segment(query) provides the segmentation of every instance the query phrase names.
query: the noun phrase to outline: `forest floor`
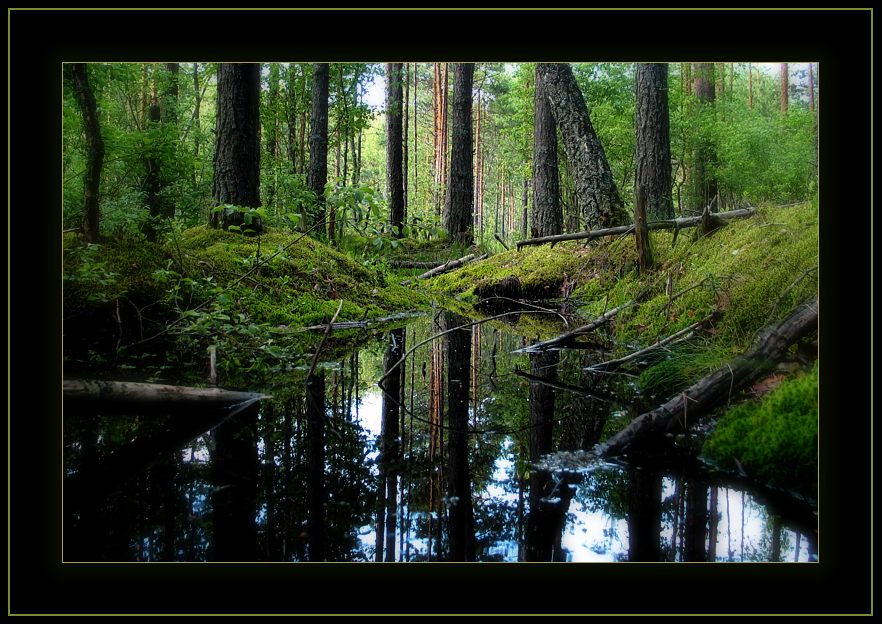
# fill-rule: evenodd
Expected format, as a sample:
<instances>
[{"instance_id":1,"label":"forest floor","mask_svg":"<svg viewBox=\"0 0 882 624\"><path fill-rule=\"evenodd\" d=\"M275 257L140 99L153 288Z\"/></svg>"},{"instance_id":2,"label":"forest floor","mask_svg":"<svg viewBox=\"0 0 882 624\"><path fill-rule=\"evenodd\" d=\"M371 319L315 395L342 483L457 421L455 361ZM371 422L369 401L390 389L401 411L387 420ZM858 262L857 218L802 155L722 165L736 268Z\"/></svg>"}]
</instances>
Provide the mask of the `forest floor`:
<instances>
[{"instance_id":1,"label":"forest floor","mask_svg":"<svg viewBox=\"0 0 882 624\"><path fill-rule=\"evenodd\" d=\"M638 370L637 387L642 400L658 404L746 350L761 329L817 293L818 209L813 203L784 207L762 206L753 218L734 222L703 238L694 230L651 232L655 270L639 276L632 236L601 239L584 246L578 241L505 251L428 280L413 279L426 269L393 269L402 260L440 263L481 249L450 248L442 241L404 242L378 253L349 242L350 254L293 232L270 232L254 238L199 226L173 235L162 245L142 241L108 240L100 245L86 245L73 233L64 238L64 321L66 370L87 371L94 366L132 368L150 363L187 368L204 359L206 344L217 344L226 379L268 377L312 359L317 349L345 351L360 339L356 331L335 332L326 346L321 332L302 329L330 322L360 321L441 307L475 318L488 317L487 303L523 300L591 321L612 308L628 304L606 328L617 357L647 346L715 312L715 322L689 340L662 350ZM816 475L817 393L816 343L807 342L792 350L790 359L750 390L746 407L729 412L719 428L728 437L709 448L721 464L737 462L768 481L792 485L786 471L798 462L800 475ZM552 338L560 329L525 317L525 333L540 339ZM790 412L795 414L785 428L770 414ZM761 457L747 451L766 448ZM789 467L774 457L788 457Z\"/></svg>"}]
</instances>

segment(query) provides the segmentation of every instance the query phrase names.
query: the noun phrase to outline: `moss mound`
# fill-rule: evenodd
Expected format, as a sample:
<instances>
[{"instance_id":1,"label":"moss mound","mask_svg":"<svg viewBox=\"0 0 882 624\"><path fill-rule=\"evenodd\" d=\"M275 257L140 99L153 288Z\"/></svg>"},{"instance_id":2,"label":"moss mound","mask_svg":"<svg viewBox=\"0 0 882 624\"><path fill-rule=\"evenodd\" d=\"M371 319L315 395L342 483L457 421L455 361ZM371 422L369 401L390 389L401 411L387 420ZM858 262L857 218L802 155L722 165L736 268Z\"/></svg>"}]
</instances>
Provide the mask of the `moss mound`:
<instances>
[{"instance_id":1,"label":"moss mound","mask_svg":"<svg viewBox=\"0 0 882 624\"><path fill-rule=\"evenodd\" d=\"M818 437L818 367L816 363L810 372L785 381L776 389L764 397L762 401L745 403L729 411L719 422L713 434L704 444L703 453L714 462L728 469L737 469L739 465L750 476L779 487L810 490L816 495L818 463L817 453Z\"/></svg>"}]
</instances>

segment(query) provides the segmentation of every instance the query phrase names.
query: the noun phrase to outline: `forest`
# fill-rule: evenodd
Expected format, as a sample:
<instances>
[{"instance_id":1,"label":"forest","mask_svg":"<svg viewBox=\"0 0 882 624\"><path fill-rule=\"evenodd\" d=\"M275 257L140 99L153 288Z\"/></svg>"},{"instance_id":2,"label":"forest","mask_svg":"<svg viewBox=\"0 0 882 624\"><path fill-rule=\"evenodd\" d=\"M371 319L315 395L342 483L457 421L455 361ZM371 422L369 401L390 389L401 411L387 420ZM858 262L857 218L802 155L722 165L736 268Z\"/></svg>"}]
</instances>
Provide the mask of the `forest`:
<instances>
[{"instance_id":1,"label":"forest","mask_svg":"<svg viewBox=\"0 0 882 624\"><path fill-rule=\"evenodd\" d=\"M63 205L64 561L685 562L818 562L818 480L819 64L810 62L616 63L228 63L67 63L63 65L62 138Z\"/></svg>"}]
</instances>

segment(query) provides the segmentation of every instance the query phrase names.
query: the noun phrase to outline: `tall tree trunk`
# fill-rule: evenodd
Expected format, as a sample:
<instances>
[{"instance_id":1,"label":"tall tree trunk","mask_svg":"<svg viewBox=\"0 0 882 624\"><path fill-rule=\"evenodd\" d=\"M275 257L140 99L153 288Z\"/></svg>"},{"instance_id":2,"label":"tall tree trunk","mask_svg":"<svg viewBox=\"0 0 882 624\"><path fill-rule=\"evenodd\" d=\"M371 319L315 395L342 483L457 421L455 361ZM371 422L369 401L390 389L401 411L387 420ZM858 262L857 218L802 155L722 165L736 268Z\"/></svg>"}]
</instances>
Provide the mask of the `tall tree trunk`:
<instances>
[{"instance_id":1,"label":"tall tree trunk","mask_svg":"<svg viewBox=\"0 0 882 624\"><path fill-rule=\"evenodd\" d=\"M455 63L454 69L453 122L450 179L446 196L444 219L443 225L452 240L465 245L471 245L473 241L473 221L472 136L471 113L474 63Z\"/></svg>"},{"instance_id":2,"label":"tall tree trunk","mask_svg":"<svg viewBox=\"0 0 882 624\"><path fill-rule=\"evenodd\" d=\"M404 221L404 199L402 137L402 102L403 98L402 79L403 64L399 63L388 63L386 67L386 123L387 189L390 212L390 221L395 236L401 238Z\"/></svg>"},{"instance_id":3,"label":"tall tree trunk","mask_svg":"<svg viewBox=\"0 0 882 624\"><path fill-rule=\"evenodd\" d=\"M382 416L380 446L381 508L378 513L385 516L381 524L378 517L378 536L376 558L377 562L383 560L383 551L385 546L385 561L395 561L396 508L397 484L401 450L399 420L403 376L406 367L399 367L398 371L385 379L381 387L383 392L382 403ZM390 332L390 343L384 355L384 371L387 371L400 360L404 352L405 329L401 328Z\"/></svg>"},{"instance_id":4,"label":"tall tree trunk","mask_svg":"<svg viewBox=\"0 0 882 624\"><path fill-rule=\"evenodd\" d=\"M521 238L524 239L528 238L528 226L529 218L528 214L529 198L529 179L525 176L522 182L522 204L521 227Z\"/></svg>"},{"instance_id":5,"label":"tall tree trunk","mask_svg":"<svg viewBox=\"0 0 882 624\"><path fill-rule=\"evenodd\" d=\"M414 63L413 72L413 163L414 191L414 197L418 192L418 177L419 169L418 152L417 111L417 105L418 99L417 95L418 77L418 63Z\"/></svg>"},{"instance_id":6,"label":"tall tree trunk","mask_svg":"<svg viewBox=\"0 0 882 624\"><path fill-rule=\"evenodd\" d=\"M161 195L160 166L156 153L158 145L154 145L144 160L145 172L144 186L146 203L150 215L141 228L147 240L152 242L156 242L158 235L157 225L164 214ZM159 138L158 132L161 121L161 108L155 100L148 108L148 131L152 136L152 140L158 142Z\"/></svg>"},{"instance_id":7,"label":"tall tree trunk","mask_svg":"<svg viewBox=\"0 0 882 624\"><path fill-rule=\"evenodd\" d=\"M312 104L309 143L309 167L307 181L308 188L316 195L317 208L315 218L317 224L326 220L326 214L324 192L327 179L328 119L328 99L329 63L318 63L313 65ZM334 228L328 226L327 231L329 238L334 242L335 236ZM325 226L320 226L317 230L320 239L324 239Z\"/></svg>"},{"instance_id":8,"label":"tall tree trunk","mask_svg":"<svg viewBox=\"0 0 882 624\"><path fill-rule=\"evenodd\" d=\"M256 208L260 206L260 130L259 111L260 89L260 65L253 63L221 63L218 72L217 137L215 146L213 195L216 205L230 204L235 206ZM241 226L244 222L242 212L225 209L218 212L212 211L209 225L226 229L230 225ZM262 224L257 220L248 226L255 231L262 231Z\"/></svg>"},{"instance_id":9,"label":"tall tree trunk","mask_svg":"<svg viewBox=\"0 0 882 624\"><path fill-rule=\"evenodd\" d=\"M454 561L475 561L475 535L468 456L468 417L471 352L471 332L466 329L449 333L445 337L446 356L448 364L447 399L448 411L447 424L449 428L448 449L448 477L447 482L450 552L450 559ZM452 328L464 323L465 319L453 313L443 312L443 325L445 329ZM457 122L454 116L454 137ZM456 93L456 75L458 71L454 68Z\"/></svg>"},{"instance_id":10,"label":"tall tree trunk","mask_svg":"<svg viewBox=\"0 0 882 624\"><path fill-rule=\"evenodd\" d=\"M782 113L787 113L789 102L789 68L788 63L780 63L780 82L781 90L780 105Z\"/></svg>"},{"instance_id":11,"label":"tall tree trunk","mask_svg":"<svg viewBox=\"0 0 882 624\"><path fill-rule=\"evenodd\" d=\"M403 138L402 142L403 148L403 205L404 203L403 218L405 223L407 220L409 201L408 193L409 187L409 152L408 145L409 123L410 91L410 65L408 62L405 66L404 85L405 89L404 98L404 107L402 119L403 131Z\"/></svg>"},{"instance_id":12,"label":"tall tree trunk","mask_svg":"<svg viewBox=\"0 0 882 624\"><path fill-rule=\"evenodd\" d=\"M753 109L753 79L752 64L748 62L748 102L749 108Z\"/></svg>"},{"instance_id":13,"label":"tall tree trunk","mask_svg":"<svg viewBox=\"0 0 882 624\"><path fill-rule=\"evenodd\" d=\"M211 454L211 475L214 487L212 498L213 515L212 522L213 530L210 561L254 561L257 553L257 534L255 518L257 513L258 461L256 431L257 405L225 421L213 430L214 447Z\"/></svg>"},{"instance_id":14,"label":"tall tree trunk","mask_svg":"<svg viewBox=\"0 0 882 624\"><path fill-rule=\"evenodd\" d=\"M814 93L815 91L814 80L813 63L808 63L808 78L809 100L809 105L810 111L815 111L815 97Z\"/></svg>"},{"instance_id":15,"label":"tall tree trunk","mask_svg":"<svg viewBox=\"0 0 882 624\"><path fill-rule=\"evenodd\" d=\"M96 99L89 83L87 67L85 63L73 63L71 67L77 99L82 113L87 147L87 164L84 179L84 201L85 205L83 225L83 229L86 240L91 243L99 243L99 189L105 149L98 118Z\"/></svg>"},{"instance_id":16,"label":"tall tree trunk","mask_svg":"<svg viewBox=\"0 0 882 624\"><path fill-rule=\"evenodd\" d=\"M708 170L713 168L716 158L715 151L709 138L700 135L696 149L693 170L693 208L699 211L711 203L717 194L717 182L712 172ZM695 95L703 107L712 107L715 101L714 68L713 63L696 63L693 69L695 77L694 82ZM712 211L716 212L718 208L715 202Z\"/></svg>"},{"instance_id":17,"label":"tall tree trunk","mask_svg":"<svg viewBox=\"0 0 882 624\"><path fill-rule=\"evenodd\" d=\"M476 157L475 170L475 200L476 228L479 239L483 239L484 229L483 198L483 160L484 156L482 146L482 136L481 132L482 114L481 89L479 89L477 95L476 124L475 153Z\"/></svg>"},{"instance_id":18,"label":"tall tree trunk","mask_svg":"<svg viewBox=\"0 0 882 624\"><path fill-rule=\"evenodd\" d=\"M814 161L816 176L819 176L819 137L818 112L816 111L814 78L813 67L813 63L809 63L808 72L809 85L810 103L810 109L813 113L813 135L814 157Z\"/></svg>"},{"instance_id":19,"label":"tall tree trunk","mask_svg":"<svg viewBox=\"0 0 882 624\"><path fill-rule=\"evenodd\" d=\"M307 378L307 456L309 507L307 526L309 552L308 561L322 561L326 560L325 489L325 403L326 387L324 370Z\"/></svg>"},{"instance_id":20,"label":"tall tree trunk","mask_svg":"<svg viewBox=\"0 0 882 624\"><path fill-rule=\"evenodd\" d=\"M577 202L589 228L604 228L628 223L631 219L625 210L602 146L593 128L585 101L569 65L565 64L541 64L537 64L537 73L541 78L544 90L564 143L576 188Z\"/></svg>"},{"instance_id":21,"label":"tall tree trunk","mask_svg":"<svg viewBox=\"0 0 882 624\"><path fill-rule=\"evenodd\" d=\"M663 560L660 546L661 520L662 476L657 470L647 466L629 468L628 509L629 562L654 562Z\"/></svg>"},{"instance_id":22,"label":"tall tree trunk","mask_svg":"<svg viewBox=\"0 0 882 624\"><path fill-rule=\"evenodd\" d=\"M271 174L268 184L268 192L267 205L272 206L276 197L277 182L276 177L276 163L280 153L277 111L279 95L279 84L280 76L278 63L270 63L268 81L269 82L266 119L267 151L270 157Z\"/></svg>"},{"instance_id":23,"label":"tall tree trunk","mask_svg":"<svg viewBox=\"0 0 882 624\"><path fill-rule=\"evenodd\" d=\"M670 141L668 94L668 65L664 63L637 63L636 78L636 169L635 186L642 186L646 192L647 208L647 217L650 221L670 219L674 218Z\"/></svg>"},{"instance_id":24,"label":"tall tree trunk","mask_svg":"<svg viewBox=\"0 0 882 624\"><path fill-rule=\"evenodd\" d=\"M550 105L545 93L537 64L535 83L534 110L533 195L533 208L531 228L532 237L562 234L562 223L563 219L560 201L560 189L558 163L557 133Z\"/></svg>"},{"instance_id":25,"label":"tall tree trunk","mask_svg":"<svg viewBox=\"0 0 882 624\"><path fill-rule=\"evenodd\" d=\"M180 71L180 63L165 63L168 74L166 87L163 94L163 100L162 104L163 108L161 115L165 123L178 123L178 107L179 89L178 82Z\"/></svg>"},{"instance_id":26,"label":"tall tree trunk","mask_svg":"<svg viewBox=\"0 0 882 624\"><path fill-rule=\"evenodd\" d=\"M194 163L194 167L192 171L192 182L196 185L196 172L199 167L199 153L201 141L201 122L200 118L201 108L201 95L199 79L199 64L194 62L193 65L193 76L194 94L195 100L193 118L194 136L194 151L193 155Z\"/></svg>"}]
</instances>

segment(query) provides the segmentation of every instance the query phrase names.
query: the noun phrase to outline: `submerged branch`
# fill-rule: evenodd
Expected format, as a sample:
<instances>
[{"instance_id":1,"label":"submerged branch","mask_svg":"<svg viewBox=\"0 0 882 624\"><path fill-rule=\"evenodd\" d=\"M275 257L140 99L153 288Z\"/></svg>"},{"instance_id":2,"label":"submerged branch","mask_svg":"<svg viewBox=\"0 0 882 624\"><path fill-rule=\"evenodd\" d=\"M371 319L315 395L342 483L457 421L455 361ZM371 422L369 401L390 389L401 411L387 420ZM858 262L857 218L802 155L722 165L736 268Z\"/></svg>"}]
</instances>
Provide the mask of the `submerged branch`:
<instances>
[{"instance_id":1,"label":"submerged branch","mask_svg":"<svg viewBox=\"0 0 882 624\"><path fill-rule=\"evenodd\" d=\"M650 346L632 353L621 358L599 363L585 368L584 370L593 371L603 369L611 369L643 356L648 353L656 349L664 346L693 331L716 316L718 312L714 311L706 317L667 337L658 341Z\"/></svg>"},{"instance_id":2,"label":"submerged branch","mask_svg":"<svg viewBox=\"0 0 882 624\"><path fill-rule=\"evenodd\" d=\"M688 426L715 407L722 404L735 393L755 382L775 366L792 344L817 329L818 313L818 300L814 299L799 306L780 322L763 330L750 350L696 383L661 406L636 418L626 427L603 444L594 448L595 454L605 457L620 455L630 446L640 439L677 430L686 430Z\"/></svg>"},{"instance_id":3,"label":"submerged branch","mask_svg":"<svg viewBox=\"0 0 882 624\"><path fill-rule=\"evenodd\" d=\"M605 313L590 323L579 327L554 338L531 345L514 351L514 353L527 353L540 351L569 342L580 336L589 333L607 322L623 310L633 305L635 302L628 302Z\"/></svg>"}]
</instances>

